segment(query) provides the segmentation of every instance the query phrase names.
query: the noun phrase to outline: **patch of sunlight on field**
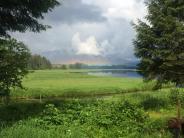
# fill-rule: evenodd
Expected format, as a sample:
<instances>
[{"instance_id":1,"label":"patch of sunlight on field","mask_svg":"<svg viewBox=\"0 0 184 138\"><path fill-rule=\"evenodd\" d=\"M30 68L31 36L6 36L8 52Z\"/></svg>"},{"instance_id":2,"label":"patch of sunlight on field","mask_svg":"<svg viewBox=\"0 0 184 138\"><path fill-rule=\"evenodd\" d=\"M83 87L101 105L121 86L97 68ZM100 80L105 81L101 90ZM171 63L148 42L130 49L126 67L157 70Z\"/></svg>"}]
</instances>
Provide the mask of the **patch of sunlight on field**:
<instances>
[{"instance_id":1,"label":"patch of sunlight on field","mask_svg":"<svg viewBox=\"0 0 184 138\"><path fill-rule=\"evenodd\" d=\"M167 118L176 117L176 113L175 109L170 110L168 112L168 110L154 111L149 111L148 113L150 117L156 119L163 118Z\"/></svg>"}]
</instances>

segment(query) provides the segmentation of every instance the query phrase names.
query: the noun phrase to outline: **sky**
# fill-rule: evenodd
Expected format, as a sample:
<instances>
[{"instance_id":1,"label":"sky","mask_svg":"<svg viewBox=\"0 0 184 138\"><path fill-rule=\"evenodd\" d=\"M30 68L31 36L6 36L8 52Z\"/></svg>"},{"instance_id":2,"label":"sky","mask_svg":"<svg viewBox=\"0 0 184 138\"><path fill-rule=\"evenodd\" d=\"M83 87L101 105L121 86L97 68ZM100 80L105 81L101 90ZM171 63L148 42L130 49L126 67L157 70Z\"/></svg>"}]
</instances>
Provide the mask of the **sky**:
<instances>
[{"instance_id":1,"label":"sky","mask_svg":"<svg viewBox=\"0 0 184 138\"><path fill-rule=\"evenodd\" d=\"M137 60L134 54L134 48L132 42L135 37L135 32L132 26L132 22L137 22L137 19L143 19L146 14L146 8L144 4L144 0L65 0L61 1L61 5L57 7L49 14L45 15L45 19L40 22L52 26L52 28L47 30L40 33L35 33L31 32L21 33L16 32L11 35L19 40L24 42L29 48L33 54L39 54L47 57L54 64L70 64L78 62L89 64L123 64L128 62L132 62Z\"/></svg>"}]
</instances>

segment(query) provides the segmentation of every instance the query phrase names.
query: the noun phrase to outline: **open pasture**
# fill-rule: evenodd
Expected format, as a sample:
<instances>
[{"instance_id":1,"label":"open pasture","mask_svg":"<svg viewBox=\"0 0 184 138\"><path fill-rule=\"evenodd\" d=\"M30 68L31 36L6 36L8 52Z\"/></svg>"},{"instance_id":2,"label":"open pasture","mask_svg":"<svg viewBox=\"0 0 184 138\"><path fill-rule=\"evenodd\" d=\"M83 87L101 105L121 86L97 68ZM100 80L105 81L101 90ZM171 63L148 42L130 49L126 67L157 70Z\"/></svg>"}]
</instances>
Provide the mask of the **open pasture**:
<instances>
[{"instance_id":1,"label":"open pasture","mask_svg":"<svg viewBox=\"0 0 184 138\"><path fill-rule=\"evenodd\" d=\"M60 96L73 97L86 96L105 95L118 94L128 92L132 92L152 89L153 85L153 83L151 83L145 84L141 78L122 78L110 77L96 76L88 75L86 72L89 70L39 70L32 73L30 73L24 80L22 85L26 88L23 90L17 89L12 92L12 96L21 97L37 98L41 96L44 97L56 97Z\"/></svg>"}]
</instances>

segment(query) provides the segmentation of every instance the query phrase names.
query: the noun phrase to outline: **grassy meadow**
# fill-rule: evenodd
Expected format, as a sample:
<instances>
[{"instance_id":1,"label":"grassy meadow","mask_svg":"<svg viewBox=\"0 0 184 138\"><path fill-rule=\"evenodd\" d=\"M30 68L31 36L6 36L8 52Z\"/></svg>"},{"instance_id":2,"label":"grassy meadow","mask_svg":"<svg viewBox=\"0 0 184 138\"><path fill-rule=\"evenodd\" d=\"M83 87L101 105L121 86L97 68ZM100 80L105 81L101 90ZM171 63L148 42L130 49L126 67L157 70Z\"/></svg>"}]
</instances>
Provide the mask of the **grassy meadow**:
<instances>
[{"instance_id":1,"label":"grassy meadow","mask_svg":"<svg viewBox=\"0 0 184 138\"><path fill-rule=\"evenodd\" d=\"M132 92L144 90L148 90L148 89L152 88L153 83L147 84L143 84L142 79L136 78L125 78L105 77L101 77L88 75L86 72L90 70L41 70L39 71L35 71L34 73L30 73L24 80L23 83L24 88L25 86L25 90L23 90L17 89L12 92L12 96L23 97L39 97L40 95L44 97L48 97L69 96L78 96L87 96L100 95L117 94L127 92Z\"/></svg>"},{"instance_id":2,"label":"grassy meadow","mask_svg":"<svg viewBox=\"0 0 184 138\"><path fill-rule=\"evenodd\" d=\"M174 101L175 97L169 87L159 90L154 91L152 90L154 82L148 83L144 83L142 79L138 78L126 78L104 77L100 77L88 75L86 70L39 70L31 73L23 80L23 84L25 90L16 89L12 91L9 105L0 104L0 137L3 138L74 138L109 138L113 137L138 138L168 138L172 137L167 127L167 122L168 118L176 116L175 105ZM184 95L181 94L182 101L184 101ZM182 114L184 114L184 110L182 108Z\"/></svg>"}]
</instances>

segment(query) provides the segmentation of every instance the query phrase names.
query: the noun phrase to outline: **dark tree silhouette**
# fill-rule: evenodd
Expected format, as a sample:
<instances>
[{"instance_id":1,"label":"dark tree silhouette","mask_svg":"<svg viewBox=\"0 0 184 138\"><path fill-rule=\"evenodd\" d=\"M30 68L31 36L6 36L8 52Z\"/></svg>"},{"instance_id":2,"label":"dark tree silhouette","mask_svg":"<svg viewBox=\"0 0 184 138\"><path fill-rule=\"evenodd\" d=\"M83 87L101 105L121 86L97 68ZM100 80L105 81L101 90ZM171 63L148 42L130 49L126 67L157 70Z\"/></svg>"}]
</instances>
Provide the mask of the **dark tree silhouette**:
<instances>
[{"instance_id":1,"label":"dark tree silhouette","mask_svg":"<svg viewBox=\"0 0 184 138\"><path fill-rule=\"evenodd\" d=\"M59 2L55 0L1 0L0 3L0 37L9 36L8 33L10 31L15 31L24 32L27 30L33 31L34 32L38 32L42 30L44 30L49 26L39 23L38 19L43 19L45 14L50 11L56 6L59 5Z\"/></svg>"}]
</instances>

